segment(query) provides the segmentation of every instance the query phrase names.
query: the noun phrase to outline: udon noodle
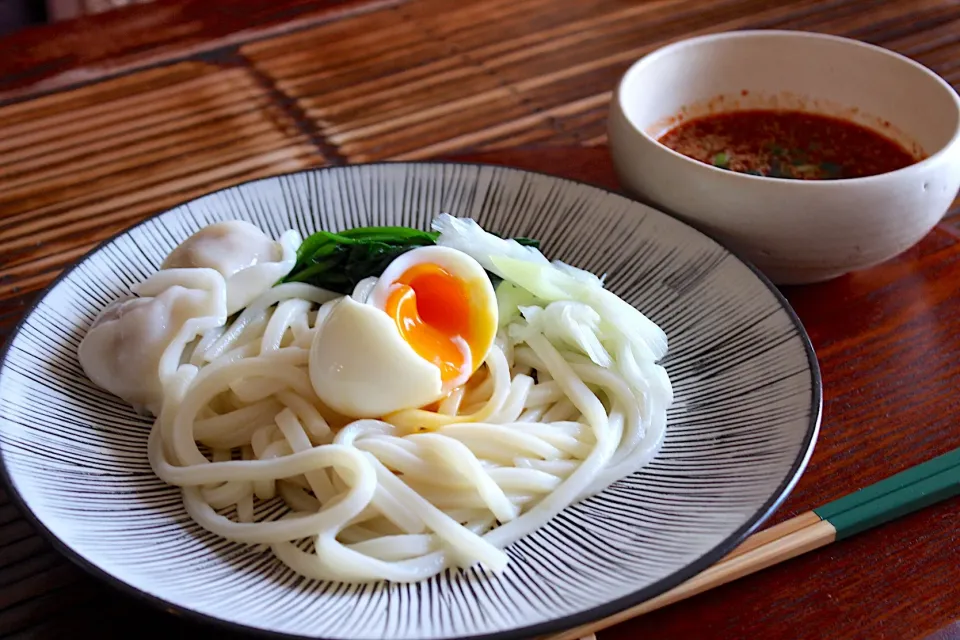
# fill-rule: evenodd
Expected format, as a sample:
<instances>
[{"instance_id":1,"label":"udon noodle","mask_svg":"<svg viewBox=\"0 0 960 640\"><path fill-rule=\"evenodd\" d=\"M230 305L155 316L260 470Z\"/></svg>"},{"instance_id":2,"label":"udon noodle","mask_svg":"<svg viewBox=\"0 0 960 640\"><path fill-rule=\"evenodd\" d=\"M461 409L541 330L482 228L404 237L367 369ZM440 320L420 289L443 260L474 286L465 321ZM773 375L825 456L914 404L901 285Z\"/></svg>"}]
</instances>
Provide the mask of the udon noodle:
<instances>
[{"instance_id":1,"label":"udon noodle","mask_svg":"<svg viewBox=\"0 0 960 640\"><path fill-rule=\"evenodd\" d=\"M235 542L266 545L286 566L309 578L343 581L420 581L451 567L482 566L497 573L508 565L504 547L543 526L563 509L643 467L655 455L664 435L670 384L662 370L642 364L646 348L624 340L592 345L558 335L579 319L561 301L522 310L498 331L496 340L474 375L432 406L397 411L377 418L350 419L324 405L310 381L310 344L342 297L303 283L284 283L265 290L232 319L195 331L190 342L171 340L161 358L162 395L149 439L149 460L161 480L181 488L186 511L201 527ZM364 301L373 283L366 279L353 290L353 298ZM217 289L216 271L200 269L214 281L209 288Z\"/></svg>"}]
</instances>

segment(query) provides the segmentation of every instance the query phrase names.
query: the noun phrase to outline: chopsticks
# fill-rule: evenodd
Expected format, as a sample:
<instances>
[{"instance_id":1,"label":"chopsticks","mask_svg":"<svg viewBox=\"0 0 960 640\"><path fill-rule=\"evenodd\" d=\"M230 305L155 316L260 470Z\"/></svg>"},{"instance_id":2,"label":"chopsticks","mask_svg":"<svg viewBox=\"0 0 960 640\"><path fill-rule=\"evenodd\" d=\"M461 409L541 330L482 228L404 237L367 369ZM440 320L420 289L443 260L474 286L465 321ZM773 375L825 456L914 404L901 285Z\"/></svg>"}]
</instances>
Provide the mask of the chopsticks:
<instances>
[{"instance_id":1,"label":"chopsticks","mask_svg":"<svg viewBox=\"0 0 960 640\"><path fill-rule=\"evenodd\" d=\"M594 633L608 627L687 598L877 526L938 502L960 494L960 447L753 535L716 564L670 591L636 606L595 622L547 637L542 640L595 640Z\"/></svg>"}]
</instances>

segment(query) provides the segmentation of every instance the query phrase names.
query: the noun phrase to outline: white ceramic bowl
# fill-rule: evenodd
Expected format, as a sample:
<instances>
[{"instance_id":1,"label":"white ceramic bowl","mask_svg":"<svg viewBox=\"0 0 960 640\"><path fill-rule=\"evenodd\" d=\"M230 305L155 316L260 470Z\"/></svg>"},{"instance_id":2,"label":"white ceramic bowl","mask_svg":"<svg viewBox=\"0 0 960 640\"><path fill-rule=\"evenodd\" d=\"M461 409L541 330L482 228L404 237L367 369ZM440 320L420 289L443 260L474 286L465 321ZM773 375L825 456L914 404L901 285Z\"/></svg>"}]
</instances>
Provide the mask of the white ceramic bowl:
<instances>
[{"instance_id":1,"label":"white ceramic bowl","mask_svg":"<svg viewBox=\"0 0 960 640\"><path fill-rule=\"evenodd\" d=\"M676 214L722 240L760 267L776 284L797 284L824 280L880 263L906 250L927 234L946 212L960 188L960 98L946 82L920 64L882 48L839 37L792 31L741 31L688 39L656 50L634 64L624 75L612 100L609 124L609 144L618 176L625 188L640 199ZM658 143L657 139L681 120L719 112L759 108L799 109L844 118L881 132L912 150L925 153L927 159L901 170L869 177L829 181L802 181L752 176L719 169L688 158Z\"/></svg>"}]
</instances>

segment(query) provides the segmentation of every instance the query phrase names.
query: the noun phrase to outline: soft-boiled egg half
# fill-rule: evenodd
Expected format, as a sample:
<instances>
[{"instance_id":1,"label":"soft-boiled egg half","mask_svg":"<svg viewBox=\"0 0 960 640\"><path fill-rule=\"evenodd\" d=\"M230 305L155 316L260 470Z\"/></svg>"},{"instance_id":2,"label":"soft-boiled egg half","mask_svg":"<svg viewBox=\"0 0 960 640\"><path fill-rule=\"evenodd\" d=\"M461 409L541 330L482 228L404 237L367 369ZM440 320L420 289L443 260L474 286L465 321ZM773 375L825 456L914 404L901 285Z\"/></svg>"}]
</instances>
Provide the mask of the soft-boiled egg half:
<instances>
[{"instance_id":1,"label":"soft-boiled egg half","mask_svg":"<svg viewBox=\"0 0 960 640\"><path fill-rule=\"evenodd\" d=\"M428 245L398 256L382 274L364 302L348 296L338 301L316 333L309 356L309 372L312 385L321 401L343 415L356 418L378 417L401 410L422 407L438 400L465 382L482 364L496 337L498 313L494 289L483 267L471 257L455 249Z\"/></svg>"}]
</instances>

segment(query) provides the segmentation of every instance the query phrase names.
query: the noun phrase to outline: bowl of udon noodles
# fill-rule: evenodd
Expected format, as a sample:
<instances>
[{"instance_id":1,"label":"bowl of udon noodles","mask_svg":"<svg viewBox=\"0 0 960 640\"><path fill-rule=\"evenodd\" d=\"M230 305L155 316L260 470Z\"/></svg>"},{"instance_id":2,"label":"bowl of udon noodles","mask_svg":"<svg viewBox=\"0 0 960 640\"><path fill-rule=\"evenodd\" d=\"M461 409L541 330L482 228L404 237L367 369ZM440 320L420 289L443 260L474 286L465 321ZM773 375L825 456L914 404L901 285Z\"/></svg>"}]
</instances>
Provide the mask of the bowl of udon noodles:
<instances>
[{"instance_id":1,"label":"bowl of udon noodles","mask_svg":"<svg viewBox=\"0 0 960 640\"><path fill-rule=\"evenodd\" d=\"M786 301L760 274L712 239L661 212L597 187L509 168L445 163L389 163L323 169L259 180L215 192L145 221L99 246L51 286L8 341L0 370L0 453L9 490L38 528L72 560L127 592L206 623L312 638L519 638L546 634L592 621L660 594L717 561L772 513L796 482L812 452L821 412L820 378L810 341Z\"/></svg>"}]
</instances>

